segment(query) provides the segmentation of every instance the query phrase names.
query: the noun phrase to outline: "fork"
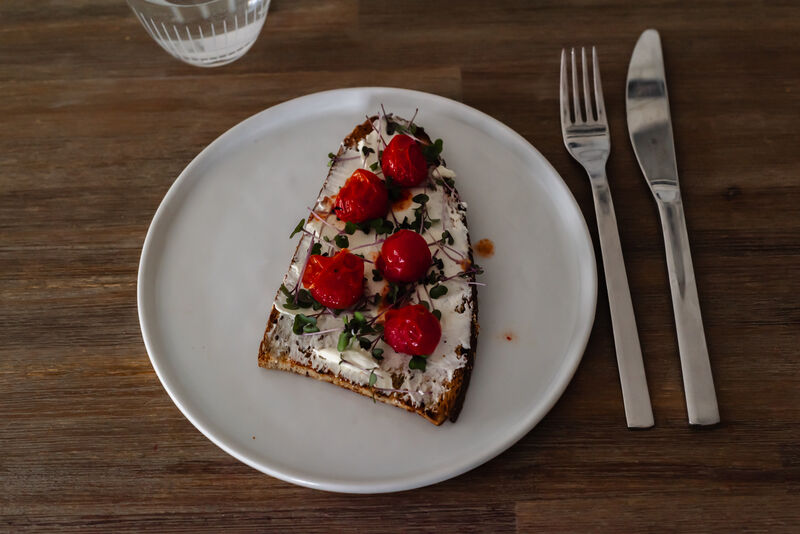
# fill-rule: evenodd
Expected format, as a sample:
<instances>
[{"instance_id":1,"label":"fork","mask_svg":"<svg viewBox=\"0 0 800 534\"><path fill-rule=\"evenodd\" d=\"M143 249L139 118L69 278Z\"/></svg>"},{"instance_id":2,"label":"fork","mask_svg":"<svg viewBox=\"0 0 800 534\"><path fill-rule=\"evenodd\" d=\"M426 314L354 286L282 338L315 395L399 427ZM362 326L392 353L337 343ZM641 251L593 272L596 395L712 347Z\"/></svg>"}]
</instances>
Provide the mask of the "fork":
<instances>
[{"instance_id":1,"label":"fork","mask_svg":"<svg viewBox=\"0 0 800 534\"><path fill-rule=\"evenodd\" d=\"M596 48L592 46L592 73L594 102L590 90L585 48L581 48L582 83L583 107L581 103L575 49L571 49L572 108L570 102L566 49L561 52L560 104L562 132L565 145L570 155L584 167L590 179L595 208L618 365L627 424L629 428L647 428L653 426L654 422L641 351L614 210L605 169L610 150L610 136L604 103Z\"/></svg>"}]
</instances>

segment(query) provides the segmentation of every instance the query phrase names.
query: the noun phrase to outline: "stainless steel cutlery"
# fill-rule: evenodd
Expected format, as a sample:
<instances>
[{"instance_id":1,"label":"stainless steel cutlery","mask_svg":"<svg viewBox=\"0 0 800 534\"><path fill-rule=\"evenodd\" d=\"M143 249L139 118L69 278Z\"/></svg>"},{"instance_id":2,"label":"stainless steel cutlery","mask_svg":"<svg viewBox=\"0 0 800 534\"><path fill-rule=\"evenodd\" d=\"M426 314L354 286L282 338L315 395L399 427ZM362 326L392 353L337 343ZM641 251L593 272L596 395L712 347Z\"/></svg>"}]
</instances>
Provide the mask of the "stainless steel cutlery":
<instances>
[{"instance_id":1,"label":"stainless steel cutlery","mask_svg":"<svg viewBox=\"0 0 800 534\"><path fill-rule=\"evenodd\" d=\"M656 201L661 218L689 421L693 425L708 425L718 423L720 419L702 321L679 185L660 37L656 30L647 30L639 37L630 62L626 87L626 108L629 134L637 160ZM575 48L561 53L560 108L563 140L570 155L582 165L589 176L593 194L616 351L627 423L630 428L645 428L653 425L653 416L613 205L605 170L610 148L610 138L596 49L591 47L591 68L587 63L586 50L580 48L580 69Z\"/></svg>"},{"instance_id":2,"label":"stainless steel cutlery","mask_svg":"<svg viewBox=\"0 0 800 534\"><path fill-rule=\"evenodd\" d=\"M560 94L561 118L563 140L568 151L584 168L589 176L593 194L616 351L627 424L631 428L645 428L653 426L653 416L636 325L618 231L616 219L605 168L610 149L610 137L603 97L598 60L596 50L592 47L592 90L590 90L589 76L585 50L581 48L581 86L578 82L575 48L570 51L569 68L566 51L562 50Z\"/></svg>"},{"instance_id":3,"label":"stainless steel cutlery","mask_svg":"<svg viewBox=\"0 0 800 534\"><path fill-rule=\"evenodd\" d=\"M643 174L650 187L659 209L666 250L666 255L689 421L692 425L709 425L720 421L714 385L701 315L678 178L670 112L660 38L656 30L647 30L639 38L630 61L626 87L626 102L628 129L632 145Z\"/></svg>"}]
</instances>

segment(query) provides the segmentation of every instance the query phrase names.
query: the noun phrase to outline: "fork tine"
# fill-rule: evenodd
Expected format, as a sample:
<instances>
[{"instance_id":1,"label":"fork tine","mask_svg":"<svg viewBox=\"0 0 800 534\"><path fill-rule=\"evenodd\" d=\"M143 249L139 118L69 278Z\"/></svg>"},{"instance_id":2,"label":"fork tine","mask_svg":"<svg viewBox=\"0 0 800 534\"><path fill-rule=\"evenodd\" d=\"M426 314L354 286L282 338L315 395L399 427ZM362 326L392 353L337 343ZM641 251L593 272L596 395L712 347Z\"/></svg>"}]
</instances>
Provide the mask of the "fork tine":
<instances>
[{"instance_id":1,"label":"fork tine","mask_svg":"<svg viewBox=\"0 0 800 534\"><path fill-rule=\"evenodd\" d=\"M582 73L583 89L585 109L585 117L587 122L591 122L594 118L592 110L591 99L591 95L589 88L587 65L587 60L585 48L581 46L581 59Z\"/></svg>"},{"instance_id":2,"label":"fork tine","mask_svg":"<svg viewBox=\"0 0 800 534\"><path fill-rule=\"evenodd\" d=\"M575 122L579 123L583 121L581 114L581 107L578 93L579 89L578 88L577 73L575 55L575 50L573 47L571 51L572 83L574 112Z\"/></svg>"},{"instance_id":3,"label":"fork tine","mask_svg":"<svg viewBox=\"0 0 800 534\"><path fill-rule=\"evenodd\" d=\"M596 104L597 120L600 122L606 122L605 111L602 88L599 65L596 49L593 45L592 49L593 67L593 74L595 98Z\"/></svg>"},{"instance_id":4,"label":"fork tine","mask_svg":"<svg viewBox=\"0 0 800 534\"><path fill-rule=\"evenodd\" d=\"M571 123L570 112L568 86L566 60L566 53L565 49L562 49L561 58L560 92L560 102L562 126L565 126Z\"/></svg>"}]
</instances>

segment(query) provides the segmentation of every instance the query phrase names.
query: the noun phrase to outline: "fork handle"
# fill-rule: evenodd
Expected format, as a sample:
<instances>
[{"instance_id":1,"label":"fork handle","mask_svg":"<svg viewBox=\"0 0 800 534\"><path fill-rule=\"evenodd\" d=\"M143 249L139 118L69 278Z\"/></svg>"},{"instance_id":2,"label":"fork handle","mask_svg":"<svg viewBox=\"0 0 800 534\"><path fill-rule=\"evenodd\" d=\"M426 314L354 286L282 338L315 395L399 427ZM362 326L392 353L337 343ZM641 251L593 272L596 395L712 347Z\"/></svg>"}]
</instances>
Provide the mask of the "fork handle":
<instances>
[{"instance_id":1,"label":"fork handle","mask_svg":"<svg viewBox=\"0 0 800 534\"><path fill-rule=\"evenodd\" d=\"M627 424L629 428L647 428L653 426L654 420L631 298L622 252L615 213L606 175L604 170L599 173L590 173L600 243L611 316L615 346Z\"/></svg>"},{"instance_id":2,"label":"fork handle","mask_svg":"<svg viewBox=\"0 0 800 534\"><path fill-rule=\"evenodd\" d=\"M720 418L702 320L682 201L677 191L668 201L657 196L664 236L669 277L688 415L690 425L711 425L719 422Z\"/></svg>"}]
</instances>

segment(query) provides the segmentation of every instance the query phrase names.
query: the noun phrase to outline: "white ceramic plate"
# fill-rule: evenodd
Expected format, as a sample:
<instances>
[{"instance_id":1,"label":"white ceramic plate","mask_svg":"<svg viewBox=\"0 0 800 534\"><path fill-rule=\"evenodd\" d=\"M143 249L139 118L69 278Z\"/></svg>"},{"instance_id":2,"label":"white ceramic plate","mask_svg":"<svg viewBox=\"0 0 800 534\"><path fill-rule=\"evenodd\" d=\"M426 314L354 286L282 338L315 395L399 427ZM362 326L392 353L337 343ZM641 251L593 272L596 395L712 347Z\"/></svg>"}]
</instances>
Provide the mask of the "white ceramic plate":
<instances>
[{"instance_id":1,"label":"white ceramic plate","mask_svg":"<svg viewBox=\"0 0 800 534\"><path fill-rule=\"evenodd\" d=\"M155 214L142 251L138 282L138 310L144 341L156 373L176 405L199 430L222 449L252 467L283 480L318 489L362 493L395 491L428 485L458 475L494 457L529 432L561 396L581 358L593 322L597 286L594 254L586 225L568 188L541 154L514 131L481 112L454 101L422 92L384 88L354 88L312 94L272 107L235 126L202 151L177 178ZM417 121L433 138L442 137L448 166L456 171L459 191L469 205L468 218L472 240L492 239L496 254L478 261L486 270L479 293L480 333L473 376L459 421L436 427L417 416L306 377L257 368L257 353L273 298L297 243L287 236L315 199L327 170L327 156L366 114L376 112L382 102L389 111L409 118L419 107Z\"/></svg>"}]
</instances>

